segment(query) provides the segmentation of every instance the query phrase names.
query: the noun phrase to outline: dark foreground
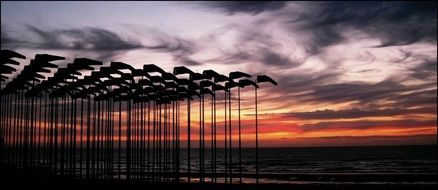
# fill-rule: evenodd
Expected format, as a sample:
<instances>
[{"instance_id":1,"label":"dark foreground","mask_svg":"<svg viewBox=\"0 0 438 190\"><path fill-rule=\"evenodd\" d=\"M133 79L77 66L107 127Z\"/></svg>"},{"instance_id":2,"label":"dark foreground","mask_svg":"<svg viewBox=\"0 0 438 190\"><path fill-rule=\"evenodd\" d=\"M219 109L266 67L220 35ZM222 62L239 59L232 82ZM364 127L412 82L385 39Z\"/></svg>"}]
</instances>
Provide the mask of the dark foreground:
<instances>
[{"instance_id":1,"label":"dark foreground","mask_svg":"<svg viewBox=\"0 0 438 190\"><path fill-rule=\"evenodd\" d=\"M85 189L94 188L101 189L152 189L201 190L205 189L220 190L260 190L286 190L293 189L297 190L326 189L373 189L397 190L412 189L437 189L437 173L419 174L368 174L362 175L348 174L302 174L292 176L296 179L297 183L280 184L269 183L271 184L211 184L207 183L203 184L193 183L152 183L143 181L129 180L115 180L77 179L67 176L53 176L47 171L39 169L19 169L12 167L7 167L3 165L1 169L1 189ZM292 177L291 175L271 174L264 174L264 177L275 178L279 180Z\"/></svg>"}]
</instances>

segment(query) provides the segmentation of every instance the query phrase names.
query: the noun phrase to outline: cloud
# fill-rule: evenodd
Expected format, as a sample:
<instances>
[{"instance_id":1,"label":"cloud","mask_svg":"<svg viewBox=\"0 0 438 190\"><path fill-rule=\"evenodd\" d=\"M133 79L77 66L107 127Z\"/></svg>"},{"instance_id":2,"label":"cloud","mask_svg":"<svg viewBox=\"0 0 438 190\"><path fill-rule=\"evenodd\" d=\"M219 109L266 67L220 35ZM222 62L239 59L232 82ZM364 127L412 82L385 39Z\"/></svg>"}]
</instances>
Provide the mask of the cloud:
<instances>
[{"instance_id":1,"label":"cloud","mask_svg":"<svg viewBox=\"0 0 438 190\"><path fill-rule=\"evenodd\" d=\"M56 29L44 30L32 25L26 25L26 33L19 34L26 37L22 41L15 38L2 27L2 48L18 48L38 50L68 51L68 55L77 56L77 55L90 57L104 62L111 61L116 56L121 54L126 51L144 48L140 43L130 40L123 39L121 36L111 31L105 29L92 27L87 27L67 29ZM32 40L25 40L29 38Z\"/></svg>"},{"instance_id":2,"label":"cloud","mask_svg":"<svg viewBox=\"0 0 438 190\"><path fill-rule=\"evenodd\" d=\"M288 43L284 43L278 40L277 37L269 32L267 27L259 23L254 27L247 27L240 25L238 26L234 25L232 29L236 32L236 40L231 44L231 48L227 49L220 49L220 55L213 58L208 59L207 62L225 64L254 63L259 63L266 66L290 69L299 66L304 63L306 58L297 58L294 51L295 47Z\"/></svg>"},{"instance_id":3,"label":"cloud","mask_svg":"<svg viewBox=\"0 0 438 190\"><path fill-rule=\"evenodd\" d=\"M261 88L260 95L260 102L270 102L272 110L279 109L293 109L298 104L311 106L317 109L319 105L334 105L338 104L344 106L339 109L346 109L345 113L339 112L335 112L332 114L360 114L366 114L366 110L373 111L382 111L382 114L389 114L390 112L403 111L407 109L427 108L437 104L436 71L429 69L434 67L431 62L421 64L412 71L408 72L416 76L418 75L426 77L420 81L414 80L408 75L402 75L390 77L379 82L353 81L341 81L341 77L344 75L344 71L323 70L316 72L308 72L310 71L281 73L274 76L279 84L278 87L266 89L266 93ZM281 104L277 102L280 97L283 100ZM422 75L419 73L426 73Z\"/></svg>"},{"instance_id":4,"label":"cloud","mask_svg":"<svg viewBox=\"0 0 438 190\"><path fill-rule=\"evenodd\" d=\"M284 67L291 68L296 67L300 65L305 61L296 59L290 57L293 55L288 55L274 50L270 48L260 48L256 50L246 50L238 51L240 50L223 52L223 54L216 58L210 59L209 58L208 62L212 62L230 64L242 63L247 62L253 62L260 63L267 66Z\"/></svg>"},{"instance_id":5,"label":"cloud","mask_svg":"<svg viewBox=\"0 0 438 190\"><path fill-rule=\"evenodd\" d=\"M70 50L77 50L100 51L115 51L137 49L143 46L139 43L123 39L119 35L115 33L105 29L90 27L67 29L43 30L37 27L30 25L26 26L31 32L35 34L39 37L41 41L35 44L34 48L45 49Z\"/></svg>"},{"instance_id":6,"label":"cloud","mask_svg":"<svg viewBox=\"0 0 438 190\"><path fill-rule=\"evenodd\" d=\"M9 44L13 42L13 39L9 37L7 33L4 28L6 27L2 25L1 28L1 42L2 46L4 44Z\"/></svg>"},{"instance_id":7,"label":"cloud","mask_svg":"<svg viewBox=\"0 0 438 190\"><path fill-rule=\"evenodd\" d=\"M272 72L278 67L288 70L274 75L280 86L268 92L279 96L261 96L261 102L277 102L280 97L286 101L281 105L277 104L273 109L291 109L294 103L309 104L340 104L349 105L342 109L351 109L352 114L372 114L366 112L372 108L385 115L408 112L414 109L426 109L431 105L436 105L436 58L422 55L416 50L400 50L403 56L395 60L390 60L388 64L383 63L382 68L366 68L359 71L365 76L366 72L373 71L385 72L386 65L395 64L404 70L395 75L389 73L384 80L377 82L358 81L353 79L346 80L345 74L349 74L348 68L342 62L352 62L357 61L357 56L353 59L344 59L342 54L335 54L323 51L327 47L366 38L380 40L380 47L405 45L422 42L436 44L436 6L418 3L383 2L354 4L338 2L324 3L290 3L282 9L273 10L268 14L262 15L251 22L238 25L233 28L237 33L236 44L230 49L222 50L222 54L218 57L209 61L213 62L233 64L238 63L261 63ZM305 48L309 56L320 57L324 64L329 64L330 68L315 72L307 70L295 72L294 68L307 62L308 57L296 59L296 49ZM287 32L295 34L293 38L299 43L291 43L274 34L277 29L282 29ZM367 56L374 62L381 62L380 55L370 49L365 51ZM414 68L404 67L406 63L418 64L418 58L427 60ZM365 36L354 36L358 33L350 31L359 31ZM411 79L418 79L423 81L413 83ZM336 61L325 60L325 55ZM337 112L333 114L344 114ZM298 8L293 5L298 4Z\"/></svg>"},{"instance_id":8,"label":"cloud","mask_svg":"<svg viewBox=\"0 0 438 190\"><path fill-rule=\"evenodd\" d=\"M431 82L427 84L403 84L403 81L400 81L390 78L377 83L359 82L347 82L322 85L313 87L309 93L303 94L303 96L307 96L311 102L324 102L331 103L352 102L356 102L360 105L364 106L381 102L398 102L405 98L410 94L436 86L436 82ZM421 99L422 97L418 95L417 99Z\"/></svg>"},{"instance_id":9,"label":"cloud","mask_svg":"<svg viewBox=\"0 0 438 190\"><path fill-rule=\"evenodd\" d=\"M156 41L150 45L144 45L145 48L156 52L169 53L175 62L193 66L208 63L233 64L247 62L255 62L271 66L296 67L303 63L303 60L296 59L291 55L278 50L282 48L283 44L278 43L275 39L276 38L266 32L232 24L228 24L206 33L206 34L194 39L185 39L175 35L168 34L164 32L152 32L152 39ZM237 41L234 42L231 49L221 49L218 37L231 30L237 31ZM193 59L193 55L203 52L206 49L218 49L220 53L218 57L208 58L202 61Z\"/></svg>"},{"instance_id":10,"label":"cloud","mask_svg":"<svg viewBox=\"0 0 438 190\"><path fill-rule=\"evenodd\" d=\"M245 13L255 15L259 14L265 11L272 11L281 9L287 5L287 2L281 1L220 1L216 2L204 2L203 5L210 8L218 9L225 12L230 15L233 15L237 13Z\"/></svg>"},{"instance_id":11,"label":"cloud","mask_svg":"<svg viewBox=\"0 0 438 190\"><path fill-rule=\"evenodd\" d=\"M436 29L437 17L436 2L425 3L421 2L360 2L356 3L342 2L292 2L282 3L276 8L267 8L270 2L262 2L258 4L234 2L209 2L201 4L207 7L219 9L231 15L235 13L252 13L257 14L265 11L270 12L255 18L248 22L242 23L235 27L239 35L234 48L229 50L223 50L223 55L209 61L230 63L243 62L257 62L272 66L290 66L299 65L308 58L296 58L293 49L304 49L308 55L339 57L343 55L326 55L324 51L326 47L346 43L355 39L360 40L366 38L379 40L380 44L374 47L400 46L421 42L436 44ZM272 30L282 30L287 33L293 34L295 45L301 45L298 47L282 47L284 40L280 39L277 35L273 36ZM414 52L406 52L405 57L397 61L402 61L410 57ZM282 48L289 51L277 51ZM375 56L369 53L370 58ZM260 8L250 8L254 6Z\"/></svg>"},{"instance_id":12,"label":"cloud","mask_svg":"<svg viewBox=\"0 0 438 190\"><path fill-rule=\"evenodd\" d=\"M374 47L400 46L412 44L421 41L428 43L436 43L437 35L437 7L436 2L357 2L353 3L349 2L290 2L277 5L276 8L268 9L264 2L253 5L261 9L250 9L250 3L245 4L248 6L239 7L239 3L226 2L228 3L206 3L206 7L211 7L223 10L227 14L232 15L239 12L257 14L264 11L269 11L267 14L257 17L257 21L253 23L254 30L258 30L271 23L277 23L274 29L280 29L298 36L298 40L309 55L318 55L327 47L343 43L351 39L359 39L363 38L378 39L381 44Z\"/></svg>"},{"instance_id":13,"label":"cloud","mask_svg":"<svg viewBox=\"0 0 438 190\"><path fill-rule=\"evenodd\" d=\"M155 38L159 42L153 45L148 45L144 47L148 49L159 52L168 53L173 57L173 59L176 63L193 66L194 65L199 65L203 64L189 57L199 51L198 46L196 42L180 38L180 37L170 35L163 33L159 33Z\"/></svg>"},{"instance_id":14,"label":"cloud","mask_svg":"<svg viewBox=\"0 0 438 190\"><path fill-rule=\"evenodd\" d=\"M436 81L434 89L421 89L421 88L416 91L404 94L401 94L393 96L392 99L396 101L392 104L390 104L390 106L394 106L413 107L426 106L433 105L437 105L437 96Z\"/></svg>"},{"instance_id":15,"label":"cloud","mask_svg":"<svg viewBox=\"0 0 438 190\"><path fill-rule=\"evenodd\" d=\"M15 49L15 48L20 46L23 42L23 41L13 37L10 35L9 31L6 30L7 26L6 26L2 24L1 27L1 44L2 48L4 48Z\"/></svg>"},{"instance_id":16,"label":"cloud","mask_svg":"<svg viewBox=\"0 0 438 190\"><path fill-rule=\"evenodd\" d=\"M424 120L404 119L399 119L401 120L381 121L368 120L352 121L342 121L324 122L320 122L312 124L305 124L300 126L301 129L306 132L313 131L333 130L348 129L359 130L363 130L382 127L395 128L412 128L427 127L436 126L437 119Z\"/></svg>"},{"instance_id":17,"label":"cloud","mask_svg":"<svg viewBox=\"0 0 438 190\"><path fill-rule=\"evenodd\" d=\"M261 55L260 62L261 62L267 65L284 66L292 67L294 66L301 65L299 64L301 63L292 61L288 56L281 54L271 50L264 50Z\"/></svg>"},{"instance_id":18,"label":"cloud","mask_svg":"<svg viewBox=\"0 0 438 190\"><path fill-rule=\"evenodd\" d=\"M356 34L349 31L359 31L371 38L379 39L381 43L378 47L396 46L412 44L419 41L423 41L429 43L436 43L437 35L437 7L436 2L358 2L354 3L346 2L294 2L285 8L280 10L275 11L269 16L265 18L269 22L281 21L281 27L287 31L294 32L299 32L304 39L302 43L309 54L313 55L318 54L327 47L345 42L348 39L355 39L362 38Z\"/></svg>"},{"instance_id":19,"label":"cloud","mask_svg":"<svg viewBox=\"0 0 438 190\"><path fill-rule=\"evenodd\" d=\"M398 108L376 109L359 109L357 108L341 110L331 110L327 109L323 110L319 110L308 112L295 112L291 113L279 114L281 117L303 119L301 120L316 119L349 119L353 118L376 117L400 116L411 114L436 114L437 108L435 107L423 107L419 108L406 109Z\"/></svg>"},{"instance_id":20,"label":"cloud","mask_svg":"<svg viewBox=\"0 0 438 190\"><path fill-rule=\"evenodd\" d=\"M279 143L283 146L296 146L300 147L305 146L320 146L324 147L331 146L366 146L399 145L413 145L417 144L421 145L428 144L432 145L436 144L437 138L436 134L427 135L421 134L419 135L389 135L355 136L340 136L318 137L314 137L292 138L284 140L282 138L281 142L274 142L264 141L262 146L278 146Z\"/></svg>"},{"instance_id":21,"label":"cloud","mask_svg":"<svg viewBox=\"0 0 438 190\"><path fill-rule=\"evenodd\" d=\"M314 87L312 92L307 95L309 95L320 101L337 103L338 102L359 101L365 103L382 98L391 97L404 91L406 87L395 81L389 80L384 81L372 84L368 83L361 82L353 83L355 82L347 83L340 83L324 85Z\"/></svg>"},{"instance_id":22,"label":"cloud","mask_svg":"<svg viewBox=\"0 0 438 190\"><path fill-rule=\"evenodd\" d=\"M436 59L434 60L427 60L422 63L416 67L411 70L411 72L410 76L417 79L427 81L436 81L437 77L437 61Z\"/></svg>"}]
</instances>

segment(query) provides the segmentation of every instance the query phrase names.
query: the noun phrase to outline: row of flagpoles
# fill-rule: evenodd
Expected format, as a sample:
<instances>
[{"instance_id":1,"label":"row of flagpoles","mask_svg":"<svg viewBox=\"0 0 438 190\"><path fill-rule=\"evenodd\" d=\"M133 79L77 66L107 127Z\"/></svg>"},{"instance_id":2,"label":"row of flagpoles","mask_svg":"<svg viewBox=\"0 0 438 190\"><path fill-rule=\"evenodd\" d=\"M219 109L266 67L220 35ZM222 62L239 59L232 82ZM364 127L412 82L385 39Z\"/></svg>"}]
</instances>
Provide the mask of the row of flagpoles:
<instances>
[{"instance_id":1,"label":"row of flagpoles","mask_svg":"<svg viewBox=\"0 0 438 190\"><path fill-rule=\"evenodd\" d=\"M135 179L164 182L180 182L183 178L188 182L193 182L194 178L201 183L208 182L217 183L220 177L226 183L232 183L237 179L242 184L241 104L241 88L250 87L254 88L255 119L255 179L258 184L259 162L257 90L260 83L278 84L267 75L258 75L253 80L251 75L238 71L223 75L211 70L205 70L201 73L194 72L184 66L174 67L172 74L153 64L143 65L143 69L137 69L128 64L120 62L111 62L109 66L103 66L102 62L85 58L76 58L64 68L58 68L57 63L66 59L57 55L37 54L19 73L15 67L21 63L13 59L22 59L26 57L11 50L1 50L1 140L2 164L14 165L20 168L47 168L56 175L68 175L80 178L125 179L131 180ZM182 166L181 116L186 116L187 136L187 147L195 147L191 142L198 140L198 171L193 171L192 148L186 148L187 166ZM238 147L232 146L232 118L232 89L237 89L238 119ZM222 130L224 134L224 155L218 155L218 144L217 134L221 127L217 123L218 102L223 104L224 121ZM191 139L193 123L191 105L199 102L199 139ZM238 148L238 168L233 165L233 148ZM224 156L223 170L219 171L218 156ZM206 163L206 154L210 155L209 164ZM85 71L91 71L90 75L82 76ZM210 116L210 121L205 121L205 115ZM55 70L53 76L47 77L51 71ZM14 73L18 73L16 77L9 79ZM209 139L210 147L205 146ZM183 103L187 109L182 110ZM206 135L206 129L211 133ZM181 171L186 167L186 173ZM223 101L218 99L222 95Z\"/></svg>"}]
</instances>

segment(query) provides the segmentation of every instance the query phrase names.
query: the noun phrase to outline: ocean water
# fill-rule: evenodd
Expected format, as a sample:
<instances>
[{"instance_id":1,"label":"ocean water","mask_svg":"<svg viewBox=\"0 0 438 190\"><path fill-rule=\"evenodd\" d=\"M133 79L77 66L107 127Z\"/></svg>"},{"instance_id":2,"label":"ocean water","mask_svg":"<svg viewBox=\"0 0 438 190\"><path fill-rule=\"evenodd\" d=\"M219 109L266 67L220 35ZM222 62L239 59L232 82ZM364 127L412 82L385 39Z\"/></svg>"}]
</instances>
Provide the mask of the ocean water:
<instances>
[{"instance_id":1,"label":"ocean water","mask_svg":"<svg viewBox=\"0 0 438 190\"><path fill-rule=\"evenodd\" d=\"M417 146L381 146L359 147L336 147L276 148L259 148L259 172L262 173L437 173L437 145L419 145ZM254 148L242 148L241 159L242 172L250 173L255 172L256 164L255 155L256 153ZM229 149L227 155L227 166L232 168L233 172L239 171L239 153L237 148L233 148L231 162L230 166ZM190 161L192 172L198 172L199 168L200 158L199 149L192 148ZM225 150L222 148L217 148L216 166L218 172L223 172L225 168ZM182 148L179 155L181 172L187 172L187 148ZM211 149L206 147L204 157L205 157L204 168L207 171L211 170ZM126 149L121 149L121 168L126 168ZM118 168L118 149L114 149L114 167ZM131 152L131 159L137 159L140 157L140 153L133 149ZM166 154L168 163L172 162L172 151L168 150ZM84 149L82 153L83 164L85 165L86 154ZM151 163L153 159L153 153L151 148L149 155ZM132 161L132 168L139 167L135 161ZM76 159L78 160L81 154L78 149ZM144 159L147 159L147 151L144 149ZM165 154L163 150L162 157ZM164 163L164 156L162 160Z\"/></svg>"},{"instance_id":2,"label":"ocean water","mask_svg":"<svg viewBox=\"0 0 438 190\"><path fill-rule=\"evenodd\" d=\"M259 151L259 173L264 174L284 174L280 179L274 175L261 177L262 183L348 183L368 183L411 183L436 184L436 178L430 177L415 176L413 175L427 173L436 176L437 172L437 145L426 145L424 146L383 146L361 147L323 147L301 148L261 148ZM255 173L255 149L250 148L242 149L242 173ZM233 149L232 165L233 173L237 173L239 168L238 149ZM192 155L191 159L192 167L192 172L198 170L198 153L197 149L192 149ZM224 172L224 149L218 151L218 172ZM186 171L186 151L182 152L182 171ZM295 176L299 176L301 174L312 174L317 177L303 179ZM206 171L209 172L209 157L207 153L206 160ZM253 183L255 179L247 177L243 180L247 183ZM349 175L354 175L359 177L345 178ZM359 175L369 175L372 177L361 177ZM324 179L323 175L329 176Z\"/></svg>"},{"instance_id":3,"label":"ocean water","mask_svg":"<svg viewBox=\"0 0 438 190\"><path fill-rule=\"evenodd\" d=\"M398 174L406 174L410 176L418 174L432 174L432 176L436 176L437 172L437 145L423 145L419 146L385 146L363 147L323 147L301 148L259 148L259 174L269 174L261 177L261 182L268 183L307 183L311 182L320 183L324 182L321 177L311 178L304 181L293 176L312 174L314 176L333 176L346 174L351 175L370 175L383 174L390 177L384 177L389 182L396 180L399 183L404 180L396 179ZM242 174L245 174L243 181L247 183L253 183L256 168L255 161L255 148L242 148L241 157ZM132 172L147 172L147 150L142 152L132 149L131 154L132 159L131 164ZM116 177L119 167L124 179L126 170L126 149L122 149L120 153L120 163L118 149L116 148L113 153L113 165L112 167ZM231 167L233 175L239 173L239 150L234 148L232 152L231 166L230 162L229 151L227 154L227 172L229 173ZM191 148L190 153L191 173L198 173L200 168L199 149ZM222 148L218 148L216 161L217 173L225 173L225 150ZM80 168L80 157L82 157L82 170L75 173L85 176L86 156L85 150L81 151L76 151L76 168ZM183 148L180 151L179 157L180 161L180 173L187 173L188 169L187 158L188 149ZM162 152L162 163L161 167L165 170L171 172L172 160L172 152L170 149L166 152L167 160L164 159L164 152ZM208 175L211 171L211 149L206 148L205 153L204 172ZM410 179L411 177L405 177L409 182L427 181L424 183L431 183L436 184L436 179L432 181L430 175L426 178L420 176ZM103 167L109 162L104 162L105 156L101 152L94 164ZM152 149L149 154L149 167L152 173L153 154ZM370 179L369 176L366 180L370 183L376 183L375 179ZM272 177L270 174L277 174L282 178ZM144 162L139 162L141 155L144 159ZM218 182L224 181L224 178L219 178ZM195 175L192 180L198 180ZM378 182L383 182L379 178ZM58 162L58 168L61 167ZM207 181L211 179L206 178Z\"/></svg>"},{"instance_id":4,"label":"ocean water","mask_svg":"<svg viewBox=\"0 0 438 190\"><path fill-rule=\"evenodd\" d=\"M260 173L408 173L437 172L437 146L432 145L430 146L391 146L357 147L322 147L300 148L263 148L259 149L259 169ZM251 148L244 148L241 153L242 157L242 172L255 172L255 149ZM198 149L191 149L191 156L192 170L197 170L199 162L199 154ZM217 158L218 170L223 170L225 156L223 149L217 149ZM239 164L238 149L233 149L232 156L232 167L234 171L238 171ZM181 153L181 163L182 171L186 171L187 167L187 152L184 148ZM209 152L212 150L206 149L206 168L208 171L211 158Z\"/></svg>"},{"instance_id":5,"label":"ocean water","mask_svg":"<svg viewBox=\"0 0 438 190\"><path fill-rule=\"evenodd\" d=\"M437 173L437 145L420 145L418 146L381 146L359 147L320 147L298 148L259 148L259 173L265 173L294 174L319 173ZM241 161L242 173L254 173L256 169L255 152L255 148L242 148L241 157ZM239 154L238 149L233 148L231 162L228 151L227 158L227 166L229 171L231 166L233 172L239 172ZM191 165L191 172L195 173L199 171L199 166L200 160L199 149L192 148L190 161ZM218 173L225 171L225 150L222 148L217 148L216 166ZM119 161L117 149L115 149L114 156L114 168L120 167L124 170L126 166L126 151L122 148L120 162ZM179 155L181 172L187 172L188 165L187 162L187 148L182 148ZM205 148L205 154L204 169L207 174L211 170L211 149ZM172 161L172 153L170 149L166 154L168 155L167 163L170 165ZM131 157L134 159L140 157L140 153L133 149ZM132 168L140 167L139 163L132 161ZM151 149L149 155L151 163L153 159L153 153ZM148 151L144 150L144 158L146 161ZM85 153L83 152L83 159L85 159ZM79 153L76 158L79 159Z\"/></svg>"},{"instance_id":6,"label":"ocean water","mask_svg":"<svg viewBox=\"0 0 438 190\"><path fill-rule=\"evenodd\" d=\"M261 164L260 169L262 172L285 173L309 173L313 172L320 173L326 173L330 172L339 173L406 173L437 172L437 146L381 146L379 147L334 147L312 148L271 148L261 149L260 154Z\"/></svg>"}]
</instances>

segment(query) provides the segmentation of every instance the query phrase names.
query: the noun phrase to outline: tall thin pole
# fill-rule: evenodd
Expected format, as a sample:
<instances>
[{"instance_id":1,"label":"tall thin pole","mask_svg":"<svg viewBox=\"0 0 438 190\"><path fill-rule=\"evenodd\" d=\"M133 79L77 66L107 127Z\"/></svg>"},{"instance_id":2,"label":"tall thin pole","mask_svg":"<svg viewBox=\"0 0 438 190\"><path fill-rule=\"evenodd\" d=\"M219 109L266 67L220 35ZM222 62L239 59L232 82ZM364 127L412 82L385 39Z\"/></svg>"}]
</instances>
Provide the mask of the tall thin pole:
<instances>
[{"instance_id":1,"label":"tall thin pole","mask_svg":"<svg viewBox=\"0 0 438 190\"><path fill-rule=\"evenodd\" d=\"M232 105L231 94L231 87L230 87L228 95L229 99L229 113L228 111L229 116L228 120L229 122L229 151L230 155L229 156L229 167L230 179L230 183L231 185L233 181L232 166L232 117L231 113L232 109L231 110Z\"/></svg>"},{"instance_id":2,"label":"tall thin pole","mask_svg":"<svg viewBox=\"0 0 438 190\"><path fill-rule=\"evenodd\" d=\"M213 101L213 120L214 136L213 135L214 141L214 157L213 155L214 161L213 160L214 165L214 181L216 184L217 180L217 130L216 119L217 121L216 114L216 91L214 91L214 96L215 94Z\"/></svg>"},{"instance_id":3,"label":"tall thin pole","mask_svg":"<svg viewBox=\"0 0 438 190\"><path fill-rule=\"evenodd\" d=\"M140 131L140 157L141 177L142 179L144 176L144 168L145 170L144 163L144 145L143 147L144 139L144 112L143 114L144 108L144 103L145 102L141 101L140 116L140 127L139 125Z\"/></svg>"},{"instance_id":4,"label":"tall thin pole","mask_svg":"<svg viewBox=\"0 0 438 190\"><path fill-rule=\"evenodd\" d=\"M172 108L173 108L172 116L173 126L173 143L174 141L173 147L174 149L173 160L174 163L173 168L174 166L173 171L175 175L174 178L174 182L178 182L178 160L179 154L178 156L178 151L179 147L177 145L178 141L177 132L177 107L178 99L174 100L173 100L172 104L173 104Z\"/></svg>"},{"instance_id":5,"label":"tall thin pole","mask_svg":"<svg viewBox=\"0 0 438 190\"><path fill-rule=\"evenodd\" d=\"M110 138L110 175L111 177L109 178L113 179L114 177L114 154L115 150L114 145L115 126L114 115L115 111L114 104L115 104L114 97L111 97L111 102L110 100L111 108L111 115L110 136L111 140Z\"/></svg>"},{"instance_id":6,"label":"tall thin pole","mask_svg":"<svg viewBox=\"0 0 438 190\"><path fill-rule=\"evenodd\" d=\"M224 97L224 152L225 150L224 157L224 174L225 172L224 178L224 182L227 183L228 177L228 161L227 154L228 156L227 147L228 142L227 139L227 93L225 89L224 94L225 92Z\"/></svg>"},{"instance_id":7,"label":"tall thin pole","mask_svg":"<svg viewBox=\"0 0 438 190\"><path fill-rule=\"evenodd\" d=\"M42 99L44 98L39 97L39 109L38 113L39 117L38 128L38 139L37 143L38 147L38 151L37 162L39 166L41 161L42 143Z\"/></svg>"},{"instance_id":8,"label":"tall thin pole","mask_svg":"<svg viewBox=\"0 0 438 190\"><path fill-rule=\"evenodd\" d=\"M76 97L73 101L73 107L74 105L73 112L73 138L72 143L73 145L72 150L71 163L73 171L73 175L76 176L76 152L77 136L76 138L77 132L77 127L76 125L77 121L76 116L77 118L77 112L76 114L77 108L77 101Z\"/></svg>"},{"instance_id":9,"label":"tall thin pole","mask_svg":"<svg viewBox=\"0 0 438 190\"><path fill-rule=\"evenodd\" d=\"M49 120L48 117L49 113L48 115L48 97L47 93L45 93L44 100L44 123L43 140L43 158L43 162L44 164L48 164L48 131L47 124Z\"/></svg>"},{"instance_id":10,"label":"tall thin pole","mask_svg":"<svg viewBox=\"0 0 438 190\"><path fill-rule=\"evenodd\" d=\"M59 137L58 130L59 127L58 122L58 117L59 99L57 98L54 99L55 103L54 108L55 118L54 135L54 168L55 174L57 174L58 166L58 135Z\"/></svg>"},{"instance_id":11,"label":"tall thin pole","mask_svg":"<svg viewBox=\"0 0 438 190\"><path fill-rule=\"evenodd\" d=\"M259 182L259 175L258 177L259 171L259 159L258 136L258 116L257 93L257 87L255 87L255 111L256 115L255 113L256 121L256 184L260 183Z\"/></svg>"},{"instance_id":12,"label":"tall thin pole","mask_svg":"<svg viewBox=\"0 0 438 190\"><path fill-rule=\"evenodd\" d=\"M86 145L86 178L89 179L90 177L90 157L91 153L90 151L91 129L90 130L91 124L91 99L89 95L87 103L87 125L86 138L87 136Z\"/></svg>"},{"instance_id":13,"label":"tall thin pole","mask_svg":"<svg viewBox=\"0 0 438 190\"><path fill-rule=\"evenodd\" d=\"M190 156L191 147L190 140L190 122L190 94L187 100L187 114L188 120L187 118L188 125L187 129L188 135L188 140L187 144L188 144L187 150L188 162L187 160L188 172L188 183L192 182L191 181L191 170L190 165L191 167Z\"/></svg>"},{"instance_id":14,"label":"tall thin pole","mask_svg":"<svg viewBox=\"0 0 438 190\"><path fill-rule=\"evenodd\" d=\"M149 100L147 104L148 108L148 113L147 118L148 122L147 137L147 170L148 174L147 178L149 182L150 180L150 171L151 173L150 167L150 163L151 165L150 160L150 129L151 131L150 126L151 128L150 123L150 102Z\"/></svg>"},{"instance_id":15,"label":"tall thin pole","mask_svg":"<svg viewBox=\"0 0 438 190\"><path fill-rule=\"evenodd\" d=\"M238 126L239 140L238 138L239 144L239 182L242 183L242 164L241 147L241 115L240 98L240 87L238 87Z\"/></svg>"},{"instance_id":16,"label":"tall thin pole","mask_svg":"<svg viewBox=\"0 0 438 190\"><path fill-rule=\"evenodd\" d=\"M211 99L211 134L211 178L211 182L214 183L215 176L215 168L214 170L215 163L214 165L215 157L215 137L214 120L214 98L216 97L212 96Z\"/></svg>"},{"instance_id":17,"label":"tall thin pole","mask_svg":"<svg viewBox=\"0 0 438 190\"><path fill-rule=\"evenodd\" d=\"M132 100L128 99L128 106L127 110L128 112L127 129L127 148L126 152L127 166L127 179L130 180L131 178L131 101Z\"/></svg>"},{"instance_id":18,"label":"tall thin pole","mask_svg":"<svg viewBox=\"0 0 438 190\"><path fill-rule=\"evenodd\" d=\"M204 96L202 96L202 162L203 160L202 164L203 168L202 166L203 171L202 169L203 175L203 183L205 179L205 174L204 176L205 170L205 111L204 100Z\"/></svg>"},{"instance_id":19,"label":"tall thin pole","mask_svg":"<svg viewBox=\"0 0 438 190\"><path fill-rule=\"evenodd\" d=\"M158 103L157 106L157 127L157 161L158 181L162 182L161 181L162 179L162 175L161 171L162 167L162 162L161 158L162 154L162 138L161 134L162 120L162 110L161 103Z\"/></svg>"},{"instance_id":20,"label":"tall thin pole","mask_svg":"<svg viewBox=\"0 0 438 190\"><path fill-rule=\"evenodd\" d=\"M122 132L121 127L122 129L121 122L122 122L121 113L122 102L120 99L119 104L119 112L118 125L119 123L118 130L118 178L120 181L121 177L121 155L122 149L121 140Z\"/></svg>"},{"instance_id":21,"label":"tall thin pole","mask_svg":"<svg viewBox=\"0 0 438 190\"><path fill-rule=\"evenodd\" d=\"M26 168L28 167L29 145L29 114L30 110L29 98L24 97L24 92L22 96L23 96L25 100L26 106L24 114L26 119L25 122L24 128L23 151L23 155L22 159L23 167Z\"/></svg>"},{"instance_id":22,"label":"tall thin pole","mask_svg":"<svg viewBox=\"0 0 438 190\"><path fill-rule=\"evenodd\" d=\"M156 166L157 160L156 160L158 156L157 155L157 137L156 133L157 119L157 110L156 101L154 101L153 104L153 124L152 129L153 127L152 134L152 170L153 176L152 180L155 181L156 181L156 174L157 170Z\"/></svg>"},{"instance_id":23,"label":"tall thin pole","mask_svg":"<svg viewBox=\"0 0 438 190\"><path fill-rule=\"evenodd\" d=\"M176 169L177 170L176 179L178 184L180 181L180 109L179 100L177 100L177 107L176 111L177 113L177 117L176 121L177 123L176 127L177 133L177 154Z\"/></svg>"},{"instance_id":24,"label":"tall thin pole","mask_svg":"<svg viewBox=\"0 0 438 190\"><path fill-rule=\"evenodd\" d=\"M79 178L82 178L83 162L83 111L84 113L83 104L84 100L85 99L81 98L81 107L80 116L81 114L80 123L80 134L79 151L79 173Z\"/></svg>"},{"instance_id":25,"label":"tall thin pole","mask_svg":"<svg viewBox=\"0 0 438 190\"><path fill-rule=\"evenodd\" d=\"M199 98L199 172L200 176L199 183L202 183L203 181L203 171L202 154L202 102L202 96L203 96L202 94Z\"/></svg>"}]
</instances>

